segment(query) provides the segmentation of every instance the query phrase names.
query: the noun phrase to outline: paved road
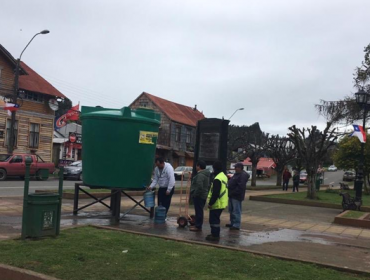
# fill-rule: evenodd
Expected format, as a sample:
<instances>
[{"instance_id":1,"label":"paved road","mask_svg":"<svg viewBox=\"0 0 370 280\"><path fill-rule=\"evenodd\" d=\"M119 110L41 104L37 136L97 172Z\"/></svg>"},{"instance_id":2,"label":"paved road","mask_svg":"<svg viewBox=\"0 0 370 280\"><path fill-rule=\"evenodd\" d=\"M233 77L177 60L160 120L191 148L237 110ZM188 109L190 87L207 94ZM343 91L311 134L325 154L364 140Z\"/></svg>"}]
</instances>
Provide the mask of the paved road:
<instances>
[{"instance_id":1,"label":"paved road","mask_svg":"<svg viewBox=\"0 0 370 280\"><path fill-rule=\"evenodd\" d=\"M24 187L24 181L17 178L12 178L8 180L0 183L0 197L9 196L22 196ZM34 192L36 190L54 190L58 188L58 179L50 179L46 181L31 180L30 185L30 192ZM324 184L331 184L338 185L339 182L342 181L343 171L338 171L336 172L326 172L325 175ZM257 185L276 185L276 176L268 179L260 179L257 181ZM68 180L64 180L64 189L74 189L74 184L79 181ZM181 182L176 180L176 186L180 186Z\"/></svg>"}]
</instances>

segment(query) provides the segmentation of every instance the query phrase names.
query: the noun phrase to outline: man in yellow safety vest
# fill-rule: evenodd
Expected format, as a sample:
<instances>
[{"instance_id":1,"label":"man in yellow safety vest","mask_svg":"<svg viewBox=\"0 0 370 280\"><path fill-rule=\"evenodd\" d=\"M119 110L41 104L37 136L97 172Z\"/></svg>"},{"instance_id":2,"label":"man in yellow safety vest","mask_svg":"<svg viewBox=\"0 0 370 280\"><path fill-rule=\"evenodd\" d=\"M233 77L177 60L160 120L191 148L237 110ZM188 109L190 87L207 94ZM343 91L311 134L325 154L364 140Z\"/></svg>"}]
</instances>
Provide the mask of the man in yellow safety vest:
<instances>
[{"instance_id":1,"label":"man in yellow safety vest","mask_svg":"<svg viewBox=\"0 0 370 280\"><path fill-rule=\"evenodd\" d=\"M214 172L214 176L215 176L208 194L209 221L211 229L211 234L206 237L206 240L211 241L218 241L220 238L220 217L223 211L228 205L228 196L227 181L228 181L227 177L222 170L222 164L220 161L216 161L213 165Z\"/></svg>"}]
</instances>

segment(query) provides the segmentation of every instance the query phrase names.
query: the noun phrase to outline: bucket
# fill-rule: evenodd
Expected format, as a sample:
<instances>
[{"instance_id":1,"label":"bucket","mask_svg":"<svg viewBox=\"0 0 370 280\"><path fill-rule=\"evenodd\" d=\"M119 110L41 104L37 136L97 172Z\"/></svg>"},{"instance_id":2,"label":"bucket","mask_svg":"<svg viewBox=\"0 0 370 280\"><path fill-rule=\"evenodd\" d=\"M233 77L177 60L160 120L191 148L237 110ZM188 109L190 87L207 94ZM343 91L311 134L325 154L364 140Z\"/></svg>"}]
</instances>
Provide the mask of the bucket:
<instances>
[{"instance_id":1,"label":"bucket","mask_svg":"<svg viewBox=\"0 0 370 280\"><path fill-rule=\"evenodd\" d=\"M165 223L166 215L166 208L160 205L159 206L155 208L155 216L154 221L156 224L160 224Z\"/></svg>"},{"instance_id":2,"label":"bucket","mask_svg":"<svg viewBox=\"0 0 370 280\"><path fill-rule=\"evenodd\" d=\"M144 193L144 203L145 207L146 207L150 208L155 206L155 193L152 191L148 191Z\"/></svg>"}]
</instances>

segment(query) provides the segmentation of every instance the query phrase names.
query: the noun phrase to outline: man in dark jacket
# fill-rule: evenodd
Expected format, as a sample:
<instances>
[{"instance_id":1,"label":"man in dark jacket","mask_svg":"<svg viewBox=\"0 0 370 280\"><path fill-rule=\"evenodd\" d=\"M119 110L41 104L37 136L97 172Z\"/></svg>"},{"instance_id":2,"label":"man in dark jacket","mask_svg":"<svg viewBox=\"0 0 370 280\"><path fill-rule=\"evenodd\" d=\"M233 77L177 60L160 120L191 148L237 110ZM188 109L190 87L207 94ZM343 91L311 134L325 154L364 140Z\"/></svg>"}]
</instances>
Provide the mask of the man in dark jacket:
<instances>
[{"instance_id":1,"label":"man in dark jacket","mask_svg":"<svg viewBox=\"0 0 370 280\"><path fill-rule=\"evenodd\" d=\"M289 168L285 168L285 169L282 176L283 176L283 192L284 190L287 191L288 189L288 187L289 181L292 176L288 169Z\"/></svg>"},{"instance_id":2,"label":"man in dark jacket","mask_svg":"<svg viewBox=\"0 0 370 280\"><path fill-rule=\"evenodd\" d=\"M192 178L192 182L190 190L190 193L194 203L195 215L195 226L190 227L190 231L201 231L202 229L204 214L204 208L208 194L210 173L206 168L206 163L203 161L198 161L196 166L197 174Z\"/></svg>"},{"instance_id":3,"label":"man in dark jacket","mask_svg":"<svg viewBox=\"0 0 370 280\"><path fill-rule=\"evenodd\" d=\"M249 174L243 170L243 163L236 163L234 167L235 168L235 172L234 176L230 179L228 183L229 205L230 220L230 224L226 224L226 227L228 227L232 230L240 230L241 222L242 201L245 199L246 185L249 178Z\"/></svg>"}]
</instances>

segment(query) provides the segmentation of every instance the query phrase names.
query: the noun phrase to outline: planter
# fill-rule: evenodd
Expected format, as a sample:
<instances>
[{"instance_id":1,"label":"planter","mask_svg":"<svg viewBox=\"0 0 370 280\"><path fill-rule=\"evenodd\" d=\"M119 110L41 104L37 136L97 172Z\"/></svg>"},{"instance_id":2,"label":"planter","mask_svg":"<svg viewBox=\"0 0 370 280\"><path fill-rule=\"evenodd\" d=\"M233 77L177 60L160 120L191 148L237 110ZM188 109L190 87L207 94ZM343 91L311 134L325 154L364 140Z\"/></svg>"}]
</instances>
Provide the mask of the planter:
<instances>
[{"instance_id":1,"label":"planter","mask_svg":"<svg viewBox=\"0 0 370 280\"><path fill-rule=\"evenodd\" d=\"M278 198L274 198L263 196L250 196L250 200L268 202L286 204L296 205L305 206L318 207L336 209L342 209L342 206L337 204L328 203L324 203L313 201L309 201L297 200ZM370 212L370 207L364 206L362 206L361 209L364 212Z\"/></svg>"},{"instance_id":2,"label":"planter","mask_svg":"<svg viewBox=\"0 0 370 280\"><path fill-rule=\"evenodd\" d=\"M334 223L347 226L356 227L366 228L370 229L370 214L368 213L364 213L361 217L357 218L350 218L344 217L348 211L346 211L335 217L334 222Z\"/></svg>"}]
</instances>

